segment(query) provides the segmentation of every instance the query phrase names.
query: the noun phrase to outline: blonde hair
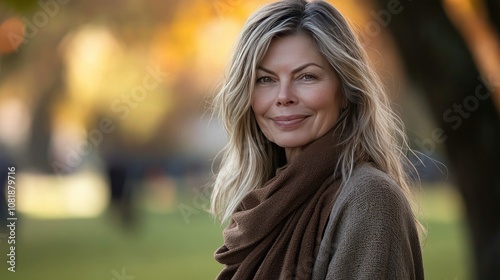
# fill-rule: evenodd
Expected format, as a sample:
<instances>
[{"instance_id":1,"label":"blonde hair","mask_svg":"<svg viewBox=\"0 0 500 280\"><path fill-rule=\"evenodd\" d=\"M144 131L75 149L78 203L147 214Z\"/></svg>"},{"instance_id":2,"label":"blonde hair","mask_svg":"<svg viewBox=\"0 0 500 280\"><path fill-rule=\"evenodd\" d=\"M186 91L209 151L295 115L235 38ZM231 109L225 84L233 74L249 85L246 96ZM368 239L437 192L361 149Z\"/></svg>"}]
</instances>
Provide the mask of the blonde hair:
<instances>
[{"instance_id":1,"label":"blonde hair","mask_svg":"<svg viewBox=\"0 0 500 280\"><path fill-rule=\"evenodd\" d=\"M336 71L341 81L342 92L347 102L347 107L342 112L335 129L341 129L341 138L345 148L340 157L339 163L344 185L352 175L355 162L361 159L370 159L381 170L385 172L395 180L412 203L408 175L406 171L409 163L405 153L409 150L402 123L390 106L390 102L378 77L368 63L367 57L358 39L341 13L325 1L285 0L263 6L248 19L244 27L230 63L226 80L214 100L215 108L228 134L228 143L224 149L220 169L215 179L211 200L211 213L223 221L227 221L238 208L243 198L251 191L260 187L274 175L276 168L283 164L283 149L266 139L260 130L251 110L251 96L256 78L256 69L266 52L273 38L301 32L309 35L321 53Z\"/></svg>"}]
</instances>

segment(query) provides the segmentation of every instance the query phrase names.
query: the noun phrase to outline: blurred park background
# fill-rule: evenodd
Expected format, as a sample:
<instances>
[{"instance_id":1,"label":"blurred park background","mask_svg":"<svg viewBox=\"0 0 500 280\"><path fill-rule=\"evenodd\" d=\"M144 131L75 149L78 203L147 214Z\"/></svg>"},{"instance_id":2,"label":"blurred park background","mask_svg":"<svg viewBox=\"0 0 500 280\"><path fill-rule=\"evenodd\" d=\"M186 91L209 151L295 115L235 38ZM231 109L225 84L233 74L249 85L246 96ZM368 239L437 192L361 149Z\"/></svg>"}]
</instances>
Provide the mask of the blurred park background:
<instances>
[{"instance_id":1,"label":"blurred park background","mask_svg":"<svg viewBox=\"0 0 500 280\"><path fill-rule=\"evenodd\" d=\"M3 200L0 235L0 279L86 280L91 279L131 280L150 279L213 279L221 268L213 259L213 253L222 243L222 227L206 213L209 201L208 185L217 166L216 153L224 146L225 134L217 119L211 115L210 100L224 75L224 68L238 34L247 16L265 1L219 0L174 1L170 0L96 0L82 1L60 0L0 0L0 160L2 185L6 183L7 166L15 166L16 206L16 273L7 271L8 230L4 225L7 219ZM414 157L423 188L414 190L421 204L420 218L429 230L423 248L426 279L499 279L500 245L500 185L499 120L500 54L498 26L499 1L476 0L416 1L331 0L353 23L406 125L409 138L420 159Z\"/></svg>"}]
</instances>

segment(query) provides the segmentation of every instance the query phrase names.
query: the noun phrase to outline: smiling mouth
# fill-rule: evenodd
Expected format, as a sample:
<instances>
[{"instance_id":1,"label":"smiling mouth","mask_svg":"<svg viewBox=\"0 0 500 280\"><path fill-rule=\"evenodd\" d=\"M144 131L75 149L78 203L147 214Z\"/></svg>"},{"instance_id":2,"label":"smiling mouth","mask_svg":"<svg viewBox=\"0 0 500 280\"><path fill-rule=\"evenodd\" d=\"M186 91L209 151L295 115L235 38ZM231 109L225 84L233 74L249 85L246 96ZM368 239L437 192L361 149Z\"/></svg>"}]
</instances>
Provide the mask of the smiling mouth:
<instances>
[{"instance_id":1,"label":"smiling mouth","mask_svg":"<svg viewBox=\"0 0 500 280\"><path fill-rule=\"evenodd\" d=\"M294 128L304 121L308 116L306 115L292 115L288 116L280 116L273 118L271 118L276 125L277 126L283 129L287 129Z\"/></svg>"}]
</instances>

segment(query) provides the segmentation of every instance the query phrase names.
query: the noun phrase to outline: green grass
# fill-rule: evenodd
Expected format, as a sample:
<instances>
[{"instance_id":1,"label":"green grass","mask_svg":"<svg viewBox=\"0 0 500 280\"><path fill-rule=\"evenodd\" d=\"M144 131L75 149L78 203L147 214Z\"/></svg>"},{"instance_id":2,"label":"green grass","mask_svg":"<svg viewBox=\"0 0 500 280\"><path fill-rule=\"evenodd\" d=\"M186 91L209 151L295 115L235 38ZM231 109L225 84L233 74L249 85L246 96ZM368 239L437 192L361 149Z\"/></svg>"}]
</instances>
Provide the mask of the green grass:
<instances>
[{"instance_id":1,"label":"green grass","mask_svg":"<svg viewBox=\"0 0 500 280\"><path fill-rule=\"evenodd\" d=\"M113 280L196 279L214 279L222 267L213 260L213 253L222 242L221 229L204 213L191 216L188 224L179 211L168 214L155 214L143 211L139 230L134 232L125 232L113 221L108 213L97 218L68 220L39 220L21 216L17 236L17 260L15 273L7 272L5 239L1 239L0 272L0 279L45 280L92 280L96 279ZM426 279L436 280L453 279L470 279L470 260L465 256L470 256L468 248L465 244L466 236L463 223L460 217L460 203L452 189L440 187L425 190L422 199L428 235L423 251L426 274ZM123 277L122 268L128 277Z\"/></svg>"},{"instance_id":2,"label":"green grass","mask_svg":"<svg viewBox=\"0 0 500 280\"><path fill-rule=\"evenodd\" d=\"M205 214L194 215L190 217L190 222L186 223L181 214L177 212L168 215L150 214L143 215L140 230L133 232L125 232L116 224L111 222L108 215L93 219L67 220L37 220L22 218L23 223L19 229L18 238L16 273L6 273L5 253L2 252L2 268L0 279L20 279L81 280L100 279L133 280L122 275L123 267L127 276L135 276L135 280L142 279L214 279L221 267L213 259L213 253L222 242L221 229ZM2 247L7 244L3 240Z\"/></svg>"},{"instance_id":3,"label":"green grass","mask_svg":"<svg viewBox=\"0 0 500 280\"><path fill-rule=\"evenodd\" d=\"M434 222L429 222L427 226L429 233L427 241L423 249L426 279L447 280L454 280L471 279L470 272L470 255L464 243L465 237L464 231L464 226L460 224L449 224Z\"/></svg>"},{"instance_id":4,"label":"green grass","mask_svg":"<svg viewBox=\"0 0 500 280\"><path fill-rule=\"evenodd\" d=\"M463 216L463 211L461 201L456 191L449 186L430 186L424 189L420 201L424 214L422 220L428 231L427 238L424 242L423 253L426 279L437 280L455 280L472 279L471 274L471 264L472 260L470 250L468 243L468 233Z\"/></svg>"}]
</instances>

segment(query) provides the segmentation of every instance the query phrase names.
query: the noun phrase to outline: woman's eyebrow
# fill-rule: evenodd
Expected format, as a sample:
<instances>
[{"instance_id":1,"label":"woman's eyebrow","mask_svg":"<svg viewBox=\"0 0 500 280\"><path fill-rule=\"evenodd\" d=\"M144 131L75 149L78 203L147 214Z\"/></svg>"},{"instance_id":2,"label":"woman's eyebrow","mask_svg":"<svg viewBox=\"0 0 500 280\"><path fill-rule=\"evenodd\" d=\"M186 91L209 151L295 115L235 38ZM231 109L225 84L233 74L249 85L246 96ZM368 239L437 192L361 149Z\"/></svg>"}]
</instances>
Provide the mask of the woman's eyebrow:
<instances>
[{"instance_id":1,"label":"woman's eyebrow","mask_svg":"<svg viewBox=\"0 0 500 280\"><path fill-rule=\"evenodd\" d=\"M318 67L322 69L324 69L323 67L315 63L311 62L298 67L293 70L292 69L292 73L296 73L303 70L304 69L310 66L314 66ZM257 70L261 70L270 74L275 75L277 74L271 70L268 69L262 66L258 66Z\"/></svg>"}]
</instances>

